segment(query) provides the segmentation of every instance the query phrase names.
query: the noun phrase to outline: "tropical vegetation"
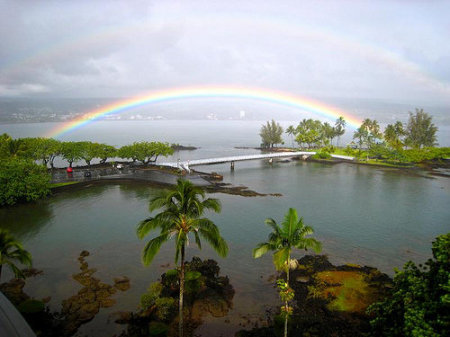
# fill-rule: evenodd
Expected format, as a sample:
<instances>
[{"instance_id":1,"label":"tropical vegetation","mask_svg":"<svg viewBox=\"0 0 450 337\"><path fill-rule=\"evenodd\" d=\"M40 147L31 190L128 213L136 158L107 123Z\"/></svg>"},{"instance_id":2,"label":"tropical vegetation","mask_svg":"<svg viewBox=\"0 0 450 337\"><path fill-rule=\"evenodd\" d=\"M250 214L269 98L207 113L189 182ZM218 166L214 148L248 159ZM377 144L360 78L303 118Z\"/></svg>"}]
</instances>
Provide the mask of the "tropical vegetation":
<instances>
[{"instance_id":1,"label":"tropical vegetation","mask_svg":"<svg viewBox=\"0 0 450 337\"><path fill-rule=\"evenodd\" d=\"M273 218L266 218L265 223L271 227L272 231L269 235L267 242L259 243L253 251L253 257L258 258L270 251L273 251L273 262L277 270L286 272L286 281L281 280L277 282L280 293L280 296L284 304L281 311L285 321L284 326L284 336L287 337L288 325L288 317L292 313L292 309L289 305L289 301L293 299L294 293L292 289L289 285L289 279L290 269L294 262L291 258L291 254L293 249L307 250L312 249L316 252L321 251L321 243L314 238L308 236L314 233L313 228L304 224L303 218L298 218L297 210L290 208L286 214L283 221L280 226Z\"/></svg>"},{"instance_id":2,"label":"tropical vegetation","mask_svg":"<svg viewBox=\"0 0 450 337\"><path fill-rule=\"evenodd\" d=\"M121 158L141 161L145 165L155 163L159 156L167 156L173 154L174 150L168 143L143 141L124 146L119 149L107 144L84 141L76 142L70 141L62 142L50 138L24 138L14 139L7 134L1 134L0 139L0 206L11 205L21 202L35 201L50 193L50 176L47 170L48 166L54 170L54 161L58 157L66 161L71 168L76 161L84 160L90 168L92 160L97 159L102 165L110 158Z\"/></svg>"},{"instance_id":3,"label":"tropical vegetation","mask_svg":"<svg viewBox=\"0 0 450 337\"><path fill-rule=\"evenodd\" d=\"M16 278L23 278L24 276L22 271L16 266L16 262L20 263L27 266L31 266L32 262L32 258L30 253L23 248L22 244L18 241L6 230L0 228L0 282L1 278L3 265L7 266L11 269L14 274Z\"/></svg>"},{"instance_id":4,"label":"tropical vegetation","mask_svg":"<svg viewBox=\"0 0 450 337\"><path fill-rule=\"evenodd\" d=\"M165 190L151 200L149 207L150 212L161 209L159 213L139 223L137 230L138 237L142 239L153 231L159 231L159 234L147 242L142 253L142 260L145 265L149 265L159 251L162 244L173 238L175 242L175 261L177 264L180 259L179 272L179 336L183 337L183 300L185 280L185 247L190 243L190 236L193 236L195 242L201 250L201 239L204 239L220 256L225 257L228 252L228 248L227 244L220 234L218 227L209 219L203 216L204 212L208 210L219 212L221 208L219 200L205 197L205 192L201 187L195 186L188 180L179 179L175 188L169 190Z\"/></svg>"},{"instance_id":5,"label":"tropical vegetation","mask_svg":"<svg viewBox=\"0 0 450 337\"><path fill-rule=\"evenodd\" d=\"M450 336L450 232L436 238L432 245L433 258L428 260L424 265L416 265L410 261L405 264L402 271L396 270L392 288L388 297L383 301L372 305L367 311L373 316L371 323L374 335L394 337L401 336L413 337L430 336Z\"/></svg>"},{"instance_id":6,"label":"tropical vegetation","mask_svg":"<svg viewBox=\"0 0 450 337\"><path fill-rule=\"evenodd\" d=\"M274 120L272 119L271 121L267 121L267 123L261 127L260 131L260 135L262 140L262 147L268 147L272 148L277 144L282 144L283 142L281 135L282 135L283 131L283 129L281 125Z\"/></svg>"}]
</instances>

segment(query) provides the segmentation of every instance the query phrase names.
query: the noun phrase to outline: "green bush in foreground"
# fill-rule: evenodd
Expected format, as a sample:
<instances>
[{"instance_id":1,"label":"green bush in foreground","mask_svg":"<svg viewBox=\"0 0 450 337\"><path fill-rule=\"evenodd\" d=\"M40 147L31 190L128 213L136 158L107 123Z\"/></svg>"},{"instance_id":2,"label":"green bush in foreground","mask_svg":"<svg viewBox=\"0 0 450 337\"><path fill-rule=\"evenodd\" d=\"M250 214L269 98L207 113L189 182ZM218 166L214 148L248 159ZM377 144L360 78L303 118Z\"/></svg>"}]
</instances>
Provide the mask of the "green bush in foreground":
<instances>
[{"instance_id":1,"label":"green bush in foreground","mask_svg":"<svg viewBox=\"0 0 450 337\"><path fill-rule=\"evenodd\" d=\"M18 159L0 160L0 206L11 205L25 201L34 201L47 195L50 193L50 178L45 167L36 164L31 161Z\"/></svg>"},{"instance_id":2,"label":"green bush in foreground","mask_svg":"<svg viewBox=\"0 0 450 337\"><path fill-rule=\"evenodd\" d=\"M405 264L403 271L396 271L392 293L385 301L376 303L368 308L368 312L376 317L371 322L374 335L379 336L409 336L413 337L432 336L450 336L450 233L437 237L432 246L433 258L428 260L423 267L421 265L417 266L411 261Z\"/></svg>"}]
</instances>

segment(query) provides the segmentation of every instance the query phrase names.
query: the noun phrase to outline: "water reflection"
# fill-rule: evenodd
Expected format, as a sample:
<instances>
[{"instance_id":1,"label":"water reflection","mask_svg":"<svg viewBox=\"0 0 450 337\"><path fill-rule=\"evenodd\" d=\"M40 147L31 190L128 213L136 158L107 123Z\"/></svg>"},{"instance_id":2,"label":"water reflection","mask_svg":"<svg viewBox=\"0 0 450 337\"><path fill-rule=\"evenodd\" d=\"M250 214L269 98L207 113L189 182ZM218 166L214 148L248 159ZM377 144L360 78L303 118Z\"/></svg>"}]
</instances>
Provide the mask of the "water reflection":
<instances>
[{"instance_id":1,"label":"water reflection","mask_svg":"<svg viewBox=\"0 0 450 337\"><path fill-rule=\"evenodd\" d=\"M34 203L23 205L18 205L4 208L0 208L0 228L6 229L10 231L17 240L24 241L37 235L49 222L49 221L53 216L53 209L50 203L46 200L42 200Z\"/></svg>"}]
</instances>

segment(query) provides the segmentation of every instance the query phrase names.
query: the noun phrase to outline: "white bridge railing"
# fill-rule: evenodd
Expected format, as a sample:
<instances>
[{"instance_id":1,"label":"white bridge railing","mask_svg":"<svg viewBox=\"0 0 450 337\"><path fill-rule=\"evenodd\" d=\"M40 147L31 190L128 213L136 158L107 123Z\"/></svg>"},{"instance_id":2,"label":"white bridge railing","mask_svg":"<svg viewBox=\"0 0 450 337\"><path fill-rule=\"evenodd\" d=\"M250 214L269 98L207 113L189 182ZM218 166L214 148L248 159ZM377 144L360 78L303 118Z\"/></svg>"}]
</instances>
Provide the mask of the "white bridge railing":
<instances>
[{"instance_id":1,"label":"white bridge railing","mask_svg":"<svg viewBox=\"0 0 450 337\"><path fill-rule=\"evenodd\" d=\"M205 165L218 164L230 162L234 169L234 162L239 161L280 158L289 157L295 157L302 156L308 157L316 154L316 152L297 151L299 152L278 152L265 154L245 155L225 157L212 158L191 160L186 161L170 162L162 163L159 165L180 168L190 173L189 167L194 166ZM331 157L339 159L349 160L353 160L355 157L336 155L331 155Z\"/></svg>"}]
</instances>

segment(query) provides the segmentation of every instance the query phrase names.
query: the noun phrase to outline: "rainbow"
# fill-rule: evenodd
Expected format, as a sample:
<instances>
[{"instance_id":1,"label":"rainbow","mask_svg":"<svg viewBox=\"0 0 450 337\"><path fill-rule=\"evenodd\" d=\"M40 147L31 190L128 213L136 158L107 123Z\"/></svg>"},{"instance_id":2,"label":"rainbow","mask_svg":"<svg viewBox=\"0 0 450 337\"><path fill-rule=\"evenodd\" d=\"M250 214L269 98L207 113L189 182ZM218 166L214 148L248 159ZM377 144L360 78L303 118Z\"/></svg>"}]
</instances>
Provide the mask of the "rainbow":
<instances>
[{"instance_id":1,"label":"rainbow","mask_svg":"<svg viewBox=\"0 0 450 337\"><path fill-rule=\"evenodd\" d=\"M224 86L209 86L201 87L185 87L154 91L141 96L118 101L96 110L91 111L80 117L64 124L50 131L48 137L56 138L70 131L75 130L102 118L107 115L120 113L135 108L149 104L161 102L197 98L205 99L214 98L228 98L252 100L266 102L310 112L328 119L333 122L341 116L346 120L347 125L356 129L360 126L361 122L357 117L353 116L348 113L316 101L298 96L271 90L256 88L247 88L234 86L230 87Z\"/></svg>"}]
</instances>

